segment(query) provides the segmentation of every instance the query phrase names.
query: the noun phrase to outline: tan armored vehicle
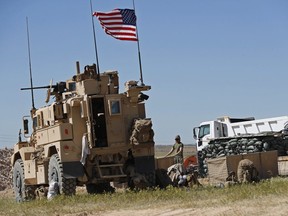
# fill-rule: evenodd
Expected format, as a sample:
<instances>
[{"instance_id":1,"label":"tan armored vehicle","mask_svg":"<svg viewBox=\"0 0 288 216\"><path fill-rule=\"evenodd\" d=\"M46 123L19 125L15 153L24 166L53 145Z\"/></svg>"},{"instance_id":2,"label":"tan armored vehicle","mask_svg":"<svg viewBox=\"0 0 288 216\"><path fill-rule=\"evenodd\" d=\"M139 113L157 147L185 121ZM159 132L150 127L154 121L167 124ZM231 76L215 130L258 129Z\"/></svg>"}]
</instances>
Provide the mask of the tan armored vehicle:
<instances>
[{"instance_id":1,"label":"tan armored vehicle","mask_svg":"<svg viewBox=\"0 0 288 216\"><path fill-rule=\"evenodd\" d=\"M77 74L65 82L60 82L55 85L43 87L32 87L32 89L41 88L48 88L47 103L51 94L56 99L52 104L38 109L32 108L31 113L32 123L32 134L28 136L28 119L24 117L24 133L27 141L22 141L19 135L19 141L14 148L14 153L11 159L13 167L13 183L16 200L21 201L34 197L35 191L48 186L51 181L58 183L60 194L71 195L75 194L76 186L86 185L87 193L101 192L111 189L110 182L128 183L129 186L134 187L133 177L137 175L150 186L155 185L155 172L153 131L151 120L146 118L144 101L149 97L141 92L150 90L150 86L138 85L136 81L125 82L125 92L119 94L118 71L109 71L102 73L97 73L95 64L91 66L85 66L84 72L80 73L80 67L77 61Z\"/></svg>"}]
</instances>

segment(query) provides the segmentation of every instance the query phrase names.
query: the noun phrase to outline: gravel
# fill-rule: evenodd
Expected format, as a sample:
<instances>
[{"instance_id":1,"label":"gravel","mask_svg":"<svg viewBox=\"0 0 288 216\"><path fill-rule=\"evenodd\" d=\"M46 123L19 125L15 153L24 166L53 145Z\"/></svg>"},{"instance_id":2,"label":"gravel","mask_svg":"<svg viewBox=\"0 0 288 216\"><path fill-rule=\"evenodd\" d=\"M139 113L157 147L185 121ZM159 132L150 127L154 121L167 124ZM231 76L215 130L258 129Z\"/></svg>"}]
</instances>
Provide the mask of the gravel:
<instances>
[{"instance_id":1,"label":"gravel","mask_svg":"<svg viewBox=\"0 0 288 216\"><path fill-rule=\"evenodd\" d=\"M13 153L13 149L10 149L6 148L4 149L0 149L0 191L6 190L7 189L12 188L12 168L11 164L10 159Z\"/></svg>"}]
</instances>

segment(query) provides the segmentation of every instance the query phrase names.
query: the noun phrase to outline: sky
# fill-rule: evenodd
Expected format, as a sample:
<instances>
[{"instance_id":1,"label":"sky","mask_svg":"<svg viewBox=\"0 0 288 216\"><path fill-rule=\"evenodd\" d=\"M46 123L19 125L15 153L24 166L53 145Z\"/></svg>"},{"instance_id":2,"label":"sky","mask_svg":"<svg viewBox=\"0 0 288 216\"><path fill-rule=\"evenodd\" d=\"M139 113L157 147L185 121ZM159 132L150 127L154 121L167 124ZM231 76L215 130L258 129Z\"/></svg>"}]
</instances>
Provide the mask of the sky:
<instances>
[{"instance_id":1,"label":"sky","mask_svg":"<svg viewBox=\"0 0 288 216\"><path fill-rule=\"evenodd\" d=\"M215 120L220 116L265 118L288 115L287 93L288 73L288 0L200 0L135 0L135 4L144 83L151 86L151 90L144 93L150 96L146 103L146 116L152 119L156 145L173 145L176 134L180 135L184 144L195 144L192 134L193 127L197 127L202 121ZM2 95L0 122L0 148L11 147L17 142L19 129L22 128L22 117L28 115L32 105L30 91L21 91L20 87L30 87L26 16L29 21L29 29L32 73L34 86L48 85L52 78L54 83L71 78L76 72L75 62L80 61L81 69L96 62L89 0L0 0L0 66L1 80L0 91ZM124 81L140 79L137 42L117 40L105 34L97 20L94 19L100 71L118 70L120 78L120 91L124 92ZM133 8L133 0L92 0L93 11L109 11L116 8ZM36 109L45 105L46 90L38 90L34 92Z\"/></svg>"}]
</instances>

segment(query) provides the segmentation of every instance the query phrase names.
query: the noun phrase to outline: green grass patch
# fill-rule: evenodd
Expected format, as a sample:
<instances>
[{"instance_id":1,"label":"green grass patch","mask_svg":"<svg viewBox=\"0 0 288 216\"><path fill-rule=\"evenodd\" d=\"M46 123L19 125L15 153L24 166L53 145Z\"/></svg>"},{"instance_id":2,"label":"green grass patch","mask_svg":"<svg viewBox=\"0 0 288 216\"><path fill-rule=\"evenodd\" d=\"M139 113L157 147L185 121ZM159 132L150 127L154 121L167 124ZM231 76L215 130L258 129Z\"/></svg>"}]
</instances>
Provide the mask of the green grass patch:
<instances>
[{"instance_id":1,"label":"green grass patch","mask_svg":"<svg viewBox=\"0 0 288 216\"><path fill-rule=\"evenodd\" d=\"M110 194L104 194L90 195L82 192L74 196L59 196L50 201L46 199L20 203L16 203L14 199L5 197L0 200L0 215L40 215L44 213L47 215L89 215L103 213L110 211L122 209L127 209L132 210L157 208L160 206L168 206L171 208L192 208L215 207L223 205L227 205L247 200L250 201L258 200L264 197L271 197L288 196L288 179L284 178L272 178L274 179L262 181L257 184L249 184L237 185L227 188L216 188L211 186L196 188L177 188L169 187L164 190L159 189L138 191L127 191Z\"/></svg>"}]
</instances>

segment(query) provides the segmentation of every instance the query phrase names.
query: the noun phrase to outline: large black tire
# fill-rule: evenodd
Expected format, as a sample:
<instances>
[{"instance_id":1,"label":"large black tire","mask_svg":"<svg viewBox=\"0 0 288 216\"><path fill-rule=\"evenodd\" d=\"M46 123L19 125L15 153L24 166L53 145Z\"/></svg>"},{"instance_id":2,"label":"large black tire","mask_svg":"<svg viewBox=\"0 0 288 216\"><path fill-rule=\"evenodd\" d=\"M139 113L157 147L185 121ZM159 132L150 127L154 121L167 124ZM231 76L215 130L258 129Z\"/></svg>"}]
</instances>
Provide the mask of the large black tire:
<instances>
[{"instance_id":1,"label":"large black tire","mask_svg":"<svg viewBox=\"0 0 288 216\"><path fill-rule=\"evenodd\" d=\"M145 173L145 177L148 182L148 187L155 187L156 185L156 175L155 171L153 172Z\"/></svg>"},{"instance_id":2,"label":"large black tire","mask_svg":"<svg viewBox=\"0 0 288 216\"><path fill-rule=\"evenodd\" d=\"M157 186L158 186L162 189L168 187L166 186L172 185L172 182L170 178L167 173L167 170L163 169L157 169L156 172L156 182Z\"/></svg>"},{"instance_id":3,"label":"large black tire","mask_svg":"<svg viewBox=\"0 0 288 216\"><path fill-rule=\"evenodd\" d=\"M75 195L76 191L76 179L74 178L69 178L69 179L64 177L63 168L62 162L57 154L55 154L51 156L49 163L48 174L48 176L49 184L52 180L58 183L59 187L59 192L60 194L69 195Z\"/></svg>"},{"instance_id":4,"label":"large black tire","mask_svg":"<svg viewBox=\"0 0 288 216\"><path fill-rule=\"evenodd\" d=\"M24 165L22 159L18 159L14 164L13 169L13 185L16 201L19 202L25 201L27 199L26 192L26 186L24 180Z\"/></svg>"},{"instance_id":5,"label":"large black tire","mask_svg":"<svg viewBox=\"0 0 288 216\"><path fill-rule=\"evenodd\" d=\"M106 183L99 183L95 184L95 183L86 184L86 189L89 194L96 194L107 193L111 193L115 192L115 188L111 187L109 182L104 182Z\"/></svg>"},{"instance_id":6,"label":"large black tire","mask_svg":"<svg viewBox=\"0 0 288 216\"><path fill-rule=\"evenodd\" d=\"M12 178L15 197L17 202L21 202L30 200L35 199L35 186L28 186L25 184L24 177L25 179L24 170L24 164L22 160L23 159L19 159L14 163L13 170L13 176Z\"/></svg>"}]
</instances>

